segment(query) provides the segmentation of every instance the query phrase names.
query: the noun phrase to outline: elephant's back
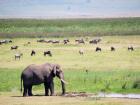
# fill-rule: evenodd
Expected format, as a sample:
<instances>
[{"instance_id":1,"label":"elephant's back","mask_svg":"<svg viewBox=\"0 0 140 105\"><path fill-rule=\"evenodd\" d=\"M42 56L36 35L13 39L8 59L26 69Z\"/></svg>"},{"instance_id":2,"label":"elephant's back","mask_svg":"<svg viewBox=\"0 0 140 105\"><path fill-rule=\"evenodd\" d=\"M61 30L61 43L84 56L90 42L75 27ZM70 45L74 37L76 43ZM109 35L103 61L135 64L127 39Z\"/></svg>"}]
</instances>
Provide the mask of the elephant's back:
<instances>
[{"instance_id":1,"label":"elephant's back","mask_svg":"<svg viewBox=\"0 0 140 105\"><path fill-rule=\"evenodd\" d=\"M38 69L40 69L39 66L33 64L31 65L30 65L24 69L21 75L23 80L23 83L25 81L24 85L25 83L27 85L32 83L32 85L36 85L41 84L44 80L44 78L43 78L40 70Z\"/></svg>"}]
</instances>

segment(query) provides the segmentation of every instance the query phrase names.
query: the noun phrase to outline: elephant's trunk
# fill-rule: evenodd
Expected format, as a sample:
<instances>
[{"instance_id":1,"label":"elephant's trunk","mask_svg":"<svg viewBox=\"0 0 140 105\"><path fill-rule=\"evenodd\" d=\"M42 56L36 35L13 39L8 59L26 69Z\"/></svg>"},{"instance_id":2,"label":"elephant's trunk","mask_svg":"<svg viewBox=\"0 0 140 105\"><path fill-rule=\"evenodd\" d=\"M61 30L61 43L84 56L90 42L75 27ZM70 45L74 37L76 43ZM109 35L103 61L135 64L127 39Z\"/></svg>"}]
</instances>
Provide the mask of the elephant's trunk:
<instances>
[{"instance_id":1,"label":"elephant's trunk","mask_svg":"<svg viewBox=\"0 0 140 105\"><path fill-rule=\"evenodd\" d=\"M64 95L66 90L65 87L65 83L67 82L65 82L63 73L61 73L60 77L62 88L62 95Z\"/></svg>"}]
</instances>

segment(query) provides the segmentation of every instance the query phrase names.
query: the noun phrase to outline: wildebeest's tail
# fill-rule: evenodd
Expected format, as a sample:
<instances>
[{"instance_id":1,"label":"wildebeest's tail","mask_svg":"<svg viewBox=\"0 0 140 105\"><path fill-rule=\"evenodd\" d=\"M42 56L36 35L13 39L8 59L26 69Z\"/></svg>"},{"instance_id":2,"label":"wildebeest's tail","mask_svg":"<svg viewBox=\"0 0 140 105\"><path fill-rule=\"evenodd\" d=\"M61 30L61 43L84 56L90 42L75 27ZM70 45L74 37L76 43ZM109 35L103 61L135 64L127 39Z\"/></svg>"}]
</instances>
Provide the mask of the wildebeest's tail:
<instances>
[{"instance_id":1,"label":"wildebeest's tail","mask_svg":"<svg viewBox=\"0 0 140 105\"><path fill-rule=\"evenodd\" d=\"M21 89L20 89L22 93L22 81L23 79L21 74Z\"/></svg>"}]
</instances>

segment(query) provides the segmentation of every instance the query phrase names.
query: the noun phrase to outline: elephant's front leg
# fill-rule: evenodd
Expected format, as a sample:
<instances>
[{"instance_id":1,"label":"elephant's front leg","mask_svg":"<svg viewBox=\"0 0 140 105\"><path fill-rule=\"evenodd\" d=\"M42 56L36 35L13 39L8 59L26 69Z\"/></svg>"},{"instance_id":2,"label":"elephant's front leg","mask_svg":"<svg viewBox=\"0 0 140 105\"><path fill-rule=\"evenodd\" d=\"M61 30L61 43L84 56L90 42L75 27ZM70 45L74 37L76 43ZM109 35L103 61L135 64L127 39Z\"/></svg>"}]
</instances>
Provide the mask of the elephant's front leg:
<instances>
[{"instance_id":1,"label":"elephant's front leg","mask_svg":"<svg viewBox=\"0 0 140 105\"><path fill-rule=\"evenodd\" d=\"M50 83L50 88L51 96L54 96L54 82L52 80Z\"/></svg>"},{"instance_id":2,"label":"elephant's front leg","mask_svg":"<svg viewBox=\"0 0 140 105\"><path fill-rule=\"evenodd\" d=\"M49 96L49 88L48 83L44 83L45 91L45 96Z\"/></svg>"}]
</instances>

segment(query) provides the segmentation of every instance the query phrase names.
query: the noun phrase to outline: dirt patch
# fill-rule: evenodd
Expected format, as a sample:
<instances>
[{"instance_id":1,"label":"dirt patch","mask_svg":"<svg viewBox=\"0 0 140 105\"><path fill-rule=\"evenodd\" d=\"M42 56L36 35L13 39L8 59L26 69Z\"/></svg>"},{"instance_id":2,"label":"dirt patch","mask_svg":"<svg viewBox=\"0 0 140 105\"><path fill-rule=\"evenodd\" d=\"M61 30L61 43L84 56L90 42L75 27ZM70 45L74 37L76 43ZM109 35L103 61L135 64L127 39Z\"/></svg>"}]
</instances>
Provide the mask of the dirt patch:
<instances>
[{"instance_id":1,"label":"dirt patch","mask_svg":"<svg viewBox=\"0 0 140 105\"><path fill-rule=\"evenodd\" d=\"M126 94L112 93L108 94L104 93L100 93L96 94L92 93L80 92L67 92L65 95L65 97L85 97L98 98L123 98L136 99L140 99L140 94Z\"/></svg>"},{"instance_id":2,"label":"dirt patch","mask_svg":"<svg viewBox=\"0 0 140 105\"><path fill-rule=\"evenodd\" d=\"M96 95L92 93L80 92L67 92L65 95L65 97L89 97L94 96Z\"/></svg>"}]
</instances>

